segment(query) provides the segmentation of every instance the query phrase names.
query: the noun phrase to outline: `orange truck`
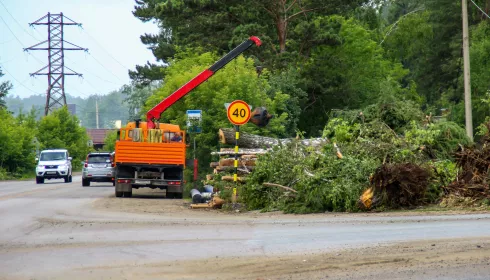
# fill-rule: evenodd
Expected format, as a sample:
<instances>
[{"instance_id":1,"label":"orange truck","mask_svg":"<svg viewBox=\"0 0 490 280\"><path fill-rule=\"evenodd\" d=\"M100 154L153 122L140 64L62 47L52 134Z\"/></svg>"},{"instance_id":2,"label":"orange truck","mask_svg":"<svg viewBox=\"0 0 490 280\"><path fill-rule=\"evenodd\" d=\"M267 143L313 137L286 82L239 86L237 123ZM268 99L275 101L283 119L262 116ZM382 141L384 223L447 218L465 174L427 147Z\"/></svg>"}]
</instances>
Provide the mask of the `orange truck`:
<instances>
[{"instance_id":1,"label":"orange truck","mask_svg":"<svg viewBox=\"0 0 490 280\"><path fill-rule=\"evenodd\" d=\"M162 113L180 99L212 76L227 64L253 45L260 46L261 42L259 38L252 36L223 57L210 67L199 74L147 112L147 121L135 120L119 130L115 151L115 197L132 197L132 188L148 187L154 189L165 189L167 198L182 198L184 178L183 174L186 160L186 133L177 125L158 123Z\"/></svg>"}]
</instances>

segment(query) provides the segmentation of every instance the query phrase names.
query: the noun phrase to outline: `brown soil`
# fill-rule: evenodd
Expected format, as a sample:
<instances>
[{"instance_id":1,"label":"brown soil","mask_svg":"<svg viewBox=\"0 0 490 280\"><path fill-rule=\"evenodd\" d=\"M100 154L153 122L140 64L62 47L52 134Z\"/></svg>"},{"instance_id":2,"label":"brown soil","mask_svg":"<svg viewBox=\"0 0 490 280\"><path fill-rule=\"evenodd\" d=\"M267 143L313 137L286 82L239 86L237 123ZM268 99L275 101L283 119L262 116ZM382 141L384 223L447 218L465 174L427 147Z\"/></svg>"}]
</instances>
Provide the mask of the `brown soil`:
<instances>
[{"instance_id":1,"label":"brown soil","mask_svg":"<svg viewBox=\"0 0 490 280\"><path fill-rule=\"evenodd\" d=\"M120 212L146 214L165 215L170 214L174 217L183 217L198 216L202 215L207 217L220 216L250 217L257 218L292 217L317 218L318 216L339 217L356 217L391 216L395 217L400 216L418 216L435 215L439 216L446 215L459 215L485 213L490 213L487 207L483 208L477 207L446 207L448 208L441 207L425 208L421 207L413 210L390 212L371 212L349 213L321 213L305 215L284 214L281 212L270 212L262 213L258 211L232 210L198 209L190 209L191 200L181 199L165 199L165 191L145 189L133 190L133 197L128 199L124 198L117 198L113 196L96 200L93 205L96 210L100 210L112 212Z\"/></svg>"},{"instance_id":2,"label":"brown soil","mask_svg":"<svg viewBox=\"0 0 490 280\"><path fill-rule=\"evenodd\" d=\"M112 266L90 267L52 277L51 279L103 279L107 276L119 275L123 278L132 279L464 279L468 277L472 279L486 279L490 270L490 238L481 238L477 241L469 240L447 240L412 242L389 246L366 247L362 249L350 249L323 254L317 254L270 256L263 256L251 258L217 258L191 261L167 262L140 265L134 264L120 264Z\"/></svg>"}]
</instances>

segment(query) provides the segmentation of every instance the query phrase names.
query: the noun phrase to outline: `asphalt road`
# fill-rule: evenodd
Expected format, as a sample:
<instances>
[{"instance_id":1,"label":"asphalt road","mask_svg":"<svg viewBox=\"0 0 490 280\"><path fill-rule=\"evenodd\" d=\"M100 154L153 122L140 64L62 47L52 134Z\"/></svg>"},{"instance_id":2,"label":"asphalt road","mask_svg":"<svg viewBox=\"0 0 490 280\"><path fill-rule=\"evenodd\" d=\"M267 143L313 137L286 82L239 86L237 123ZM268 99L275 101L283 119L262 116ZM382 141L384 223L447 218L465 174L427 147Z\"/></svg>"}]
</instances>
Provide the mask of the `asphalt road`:
<instances>
[{"instance_id":1,"label":"asphalt road","mask_svg":"<svg viewBox=\"0 0 490 280\"><path fill-rule=\"evenodd\" d=\"M75 176L72 183L65 183L61 180L52 180L40 186L33 181L16 181L0 182L0 279L65 279L69 274L71 279L81 278L106 279L110 277L136 279L136 274L127 273L124 267L135 267L154 263L217 258L291 256L308 253L331 253L343 250L382 244L393 244L407 241L432 243L436 241L459 238L477 240L490 236L490 214L438 216L373 216L345 215L281 216L269 218L233 215L147 215L94 209L92 205L95 200L114 196L114 190L111 184L97 183L90 187L81 187L81 176ZM119 270L95 274L85 274L106 267L123 267ZM471 267L464 267L469 270L466 279L480 279L481 266L478 273L471 273ZM179 274L175 279L197 279ZM439 279L461 279L461 276L448 277ZM486 278L490 271L483 269Z\"/></svg>"}]
</instances>

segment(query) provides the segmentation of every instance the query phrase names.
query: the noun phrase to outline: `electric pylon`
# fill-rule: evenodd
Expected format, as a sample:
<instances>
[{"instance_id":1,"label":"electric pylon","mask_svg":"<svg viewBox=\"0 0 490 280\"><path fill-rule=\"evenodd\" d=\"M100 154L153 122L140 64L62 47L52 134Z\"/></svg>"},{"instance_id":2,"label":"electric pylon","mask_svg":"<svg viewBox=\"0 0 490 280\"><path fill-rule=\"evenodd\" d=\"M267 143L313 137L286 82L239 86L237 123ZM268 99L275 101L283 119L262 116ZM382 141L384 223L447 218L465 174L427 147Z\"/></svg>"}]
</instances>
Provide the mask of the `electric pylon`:
<instances>
[{"instance_id":1,"label":"electric pylon","mask_svg":"<svg viewBox=\"0 0 490 280\"><path fill-rule=\"evenodd\" d=\"M44 75L48 76L48 83L47 96L45 110L45 116L54 109L64 106L66 106L66 99L64 86L65 84L65 76L74 75L81 77L82 75L67 67L64 62L64 51L89 51L86 49L64 40L64 25L72 25L81 26L81 24L74 21L63 15L63 13L55 14L48 13L48 14L34 22L29 24L30 26L37 25L48 25L48 39L33 46L24 49L24 51L35 50L48 50L48 65L33 73L30 73L31 76Z\"/></svg>"}]
</instances>

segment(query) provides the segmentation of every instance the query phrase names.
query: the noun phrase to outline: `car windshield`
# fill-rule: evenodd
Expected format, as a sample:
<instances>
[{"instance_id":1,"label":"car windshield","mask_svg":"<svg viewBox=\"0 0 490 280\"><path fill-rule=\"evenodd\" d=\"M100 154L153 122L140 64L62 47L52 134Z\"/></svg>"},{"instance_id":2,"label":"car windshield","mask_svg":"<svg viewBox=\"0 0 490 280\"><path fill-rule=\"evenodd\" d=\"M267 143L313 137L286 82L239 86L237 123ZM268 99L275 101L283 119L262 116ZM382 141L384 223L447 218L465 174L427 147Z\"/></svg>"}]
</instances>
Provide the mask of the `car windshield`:
<instances>
[{"instance_id":1,"label":"car windshield","mask_svg":"<svg viewBox=\"0 0 490 280\"><path fill-rule=\"evenodd\" d=\"M64 152L45 152L41 154L40 160L43 161L48 161L65 160L66 158L66 153Z\"/></svg>"},{"instance_id":2,"label":"car windshield","mask_svg":"<svg viewBox=\"0 0 490 280\"><path fill-rule=\"evenodd\" d=\"M110 156L108 155L89 155L88 159L88 163L106 163L110 162Z\"/></svg>"}]
</instances>

